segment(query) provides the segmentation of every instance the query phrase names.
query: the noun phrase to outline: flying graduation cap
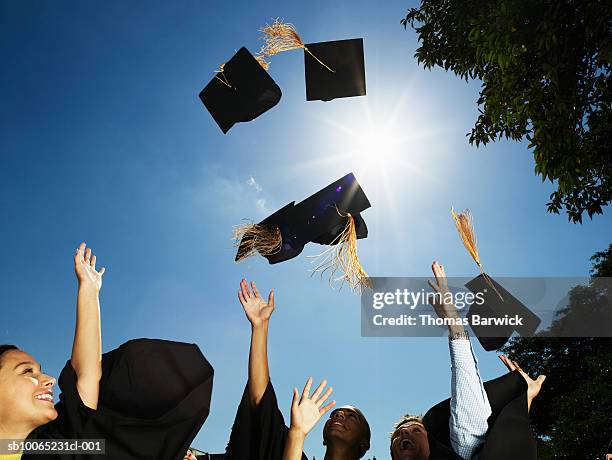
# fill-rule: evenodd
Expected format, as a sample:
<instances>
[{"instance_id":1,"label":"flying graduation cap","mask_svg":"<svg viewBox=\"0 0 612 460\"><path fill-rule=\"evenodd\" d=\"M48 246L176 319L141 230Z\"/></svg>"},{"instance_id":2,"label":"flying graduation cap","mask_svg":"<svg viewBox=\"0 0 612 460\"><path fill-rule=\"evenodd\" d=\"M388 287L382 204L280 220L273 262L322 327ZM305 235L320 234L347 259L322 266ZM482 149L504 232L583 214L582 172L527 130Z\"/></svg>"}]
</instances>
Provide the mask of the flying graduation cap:
<instances>
[{"instance_id":1,"label":"flying graduation cap","mask_svg":"<svg viewBox=\"0 0 612 460\"><path fill-rule=\"evenodd\" d=\"M239 226L234 228L234 238L238 249L235 259L238 262L257 254L264 256L270 264L280 263L298 256L308 242L331 246L317 256L317 265L313 272L329 273L330 281L340 281L347 282L351 289L359 291L363 286L369 286L368 275L362 267L357 255L357 239L366 238L368 233L367 227L360 213L370 207L370 203L353 174L351 172L297 204L291 202L259 223Z\"/></svg>"},{"instance_id":2,"label":"flying graduation cap","mask_svg":"<svg viewBox=\"0 0 612 460\"><path fill-rule=\"evenodd\" d=\"M478 340L485 350L489 351L498 349L506 343L515 330L522 336L530 336L534 334L541 322L540 318L536 315L485 272L478 253L476 237L474 230L472 216L469 209L457 214L452 208L452 216L463 243L481 271L480 275L466 283L466 287L474 294L480 293L484 300L483 304L472 303L467 315L472 328ZM493 321L498 318L510 317L516 315L523 319L523 325L516 326L504 325L495 325ZM474 325L472 319L475 315L492 320L490 325Z\"/></svg>"},{"instance_id":3,"label":"flying graduation cap","mask_svg":"<svg viewBox=\"0 0 612 460\"><path fill-rule=\"evenodd\" d=\"M312 53L304 52L305 77L306 85L306 95L307 101L319 100L326 101L344 97L362 96L366 94L363 43L363 38L352 39L306 44L307 49ZM312 56L316 56L333 68L333 73L320 65L318 61Z\"/></svg>"},{"instance_id":4,"label":"flying graduation cap","mask_svg":"<svg viewBox=\"0 0 612 460\"><path fill-rule=\"evenodd\" d=\"M279 87L266 71L267 65L260 56L255 57L243 46L230 60L220 66L220 69L203 90L199 93L199 97L225 135L236 122L247 122L256 118L273 107L280 101L282 93Z\"/></svg>"},{"instance_id":5,"label":"flying graduation cap","mask_svg":"<svg viewBox=\"0 0 612 460\"><path fill-rule=\"evenodd\" d=\"M329 101L337 98L359 96L366 95L363 38L304 44L293 24L283 22L277 19L271 24L260 29L264 43L257 57L264 61L268 58L280 52L301 48L304 52L304 60L307 101L318 100Z\"/></svg>"}]
</instances>

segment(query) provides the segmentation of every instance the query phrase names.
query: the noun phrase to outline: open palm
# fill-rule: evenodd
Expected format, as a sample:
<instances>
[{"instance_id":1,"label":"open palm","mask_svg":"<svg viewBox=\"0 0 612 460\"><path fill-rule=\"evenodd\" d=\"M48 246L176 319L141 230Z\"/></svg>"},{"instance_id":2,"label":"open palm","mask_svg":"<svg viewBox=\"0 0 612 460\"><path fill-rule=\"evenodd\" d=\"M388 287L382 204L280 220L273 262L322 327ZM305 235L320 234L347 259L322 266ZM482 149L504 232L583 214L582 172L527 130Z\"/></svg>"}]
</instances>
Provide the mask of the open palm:
<instances>
[{"instance_id":1,"label":"open palm","mask_svg":"<svg viewBox=\"0 0 612 460\"><path fill-rule=\"evenodd\" d=\"M81 243L74 256L75 272L80 286L93 287L99 291L102 286L102 277L105 271L105 268L101 268L100 270L96 270L96 256L92 254L91 248L86 248L86 243Z\"/></svg>"},{"instance_id":2,"label":"open palm","mask_svg":"<svg viewBox=\"0 0 612 460\"><path fill-rule=\"evenodd\" d=\"M270 291L267 302L262 298L254 282L251 282L252 292L248 284L244 278L240 284L240 289L238 292L238 297L247 317L253 326L259 326L268 321L274 310L274 292Z\"/></svg>"},{"instance_id":3,"label":"open palm","mask_svg":"<svg viewBox=\"0 0 612 460\"><path fill-rule=\"evenodd\" d=\"M307 380L301 398L300 397L297 388L294 388L293 397L291 408L291 428L296 429L305 435L309 433L322 416L336 404L334 400L324 406L323 405L334 390L330 387L324 392L323 391L327 383L326 379L322 381L311 396L309 394L313 381L312 377Z\"/></svg>"}]
</instances>

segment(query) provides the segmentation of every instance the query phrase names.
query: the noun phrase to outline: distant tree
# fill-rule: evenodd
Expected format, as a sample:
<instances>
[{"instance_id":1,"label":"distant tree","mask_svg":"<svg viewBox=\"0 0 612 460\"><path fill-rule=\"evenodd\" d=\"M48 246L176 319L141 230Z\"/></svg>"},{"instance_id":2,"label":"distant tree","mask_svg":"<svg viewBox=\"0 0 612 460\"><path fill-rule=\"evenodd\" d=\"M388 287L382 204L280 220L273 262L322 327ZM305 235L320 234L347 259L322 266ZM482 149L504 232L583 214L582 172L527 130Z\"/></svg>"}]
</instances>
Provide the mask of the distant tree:
<instances>
[{"instance_id":1,"label":"distant tree","mask_svg":"<svg viewBox=\"0 0 612 460\"><path fill-rule=\"evenodd\" d=\"M534 155L536 174L557 184L547 206L549 212L558 213L563 207L572 222L581 222L584 211L590 216L603 213L602 207L612 202L612 39L612 2L603 0L422 0L419 8L411 8L401 23L416 30L420 44L414 56L427 69L436 66L449 70L465 80L480 79L482 86L477 103L480 114L469 136L469 142L477 146L503 138L516 140L527 139Z\"/></svg>"},{"instance_id":2,"label":"distant tree","mask_svg":"<svg viewBox=\"0 0 612 460\"><path fill-rule=\"evenodd\" d=\"M612 339L591 337L559 338L553 337L559 330L573 327L579 315L593 315L593 299L597 298L595 310L597 321L609 328L612 323L612 293L609 289L609 283L605 285L592 278L590 286L580 286L572 289L568 307L560 312L559 317L548 330L533 338L514 338L502 351L521 364L528 373L533 375L546 374L547 379L531 411L532 426L539 443L539 459L605 459L606 449L612 439ZM593 265L590 273L594 277L612 277L612 243L607 250L595 254L591 259Z\"/></svg>"}]
</instances>

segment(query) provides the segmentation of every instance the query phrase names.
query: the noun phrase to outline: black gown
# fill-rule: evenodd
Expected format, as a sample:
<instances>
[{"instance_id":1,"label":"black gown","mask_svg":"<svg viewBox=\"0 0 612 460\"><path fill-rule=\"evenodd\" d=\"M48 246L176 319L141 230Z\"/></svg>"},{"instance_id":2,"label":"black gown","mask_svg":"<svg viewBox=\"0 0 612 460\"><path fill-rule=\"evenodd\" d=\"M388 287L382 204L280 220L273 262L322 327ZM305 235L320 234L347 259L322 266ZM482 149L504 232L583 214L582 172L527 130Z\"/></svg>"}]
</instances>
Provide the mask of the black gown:
<instances>
[{"instance_id":1,"label":"black gown","mask_svg":"<svg viewBox=\"0 0 612 460\"><path fill-rule=\"evenodd\" d=\"M181 460L209 414L214 370L196 345L155 339L137 339L126 342L118 348L103 355L99 397L97 411L84 406L77 390L75 373L69 360L59 376L60 400L56 407L58 414L57 419L36 429L27 439L105 439L105 455L67 454L24 454L22 460L100 460L104 459L123 460Z\"/></svg>"},{"instance_id":2,"label":"black gown","mask_svg":"<svg viewBox=\"0 0 612 460\"><path fill-rule=\"evenodd\" d=\"M532 433L529 420L527 402L527 385L524 378L515 370L496 379L484 382L484 387L487 394L492 411L488 421L489 427L485 443L479 448L480 460L494 460L506 458L510 459L533 460L537 458L536 442ZM422 419L427 430L430 446L430 460L446 459L461 460L461 457L454 452L450 439L449 427L450 409L450 399L446 399L429 409Z\"/></svg>"},{"instance_id":3,"label":"black gown","mask_svg":"<svg viewBox=\"0 0 612 460\"><path fill-rule=\"evenodd\" d=\"M252 407L248 393L248 382L244 391L242 399L239 405L226 450L225 460L282 460L284 449L289 429L286 425L282 414L279 409L274 389L270 380L258 407ZM302 452L302 460L308 460L307 456Z\"/></svg>"}]
</instances>

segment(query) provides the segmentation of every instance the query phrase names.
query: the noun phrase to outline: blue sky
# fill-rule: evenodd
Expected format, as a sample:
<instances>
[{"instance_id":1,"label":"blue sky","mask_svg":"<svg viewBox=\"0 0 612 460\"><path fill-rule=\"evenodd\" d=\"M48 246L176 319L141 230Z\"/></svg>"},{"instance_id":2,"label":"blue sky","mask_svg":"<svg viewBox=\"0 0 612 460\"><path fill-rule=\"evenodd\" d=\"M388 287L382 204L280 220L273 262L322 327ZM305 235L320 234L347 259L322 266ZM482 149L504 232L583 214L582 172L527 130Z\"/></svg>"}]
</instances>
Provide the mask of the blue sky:
<instances>
[{"instance_id":1,"label":"blue sky","mask_svg":"<svg viewBox=\"0 0 612 460\"><path fill-rule=\"evenodd\" d=\"M300 386L309 375L331 380L339 404L352 403L365 410L373 431L371 455L387 458L389 429L405 411L420 412L449 395L450 375L447 345L445 339L360 338L359 297L345 290L335 291L306 271L311 267L305 256L271 267L262 258L234 264L230 229L244 218L259 219L290 201L302 199L352 170L374 206L363 213L371 234L358 245L364 266L373 276L427 276L434 258L444 263L450 276L474 276L478 271L461 244L450 217L450 206L473 210L483 265L494 276L585 276L590 255L610 244L611 212L580 225L569 224L565 216L547 215L545 205L553 187L533 175L534 161L525 143L502 142L478 149L469 146L465 136L475 120L478 86L437 70L430 72L418 67L414 57L416 35L399 24L411 2L388 1L384 7L365 1L309 2L160 2L18 2L0 3L0 36L2 109L0 113L0 274L1 310L0 343L16 343L36 357L50 373L58 375L69 354L73 336L76 284L70 260L80 240L92 245L106 271L102 295L103 345L106 351L134 337L156 337L197 343L217 369L211 414L193 445L212 452L223 451L245 382L250 327L235 296L241 277L256 280L261 291L276 290L277 306L270 328L270 368L282 409L287 415L292 386ZM250 124L238 124L224 137L197 97L216 67L244 45L254 52L259 48L257 29L277 16L294 23L305 42L364 37L367 96L326 102L305 102L302 51L274 57L269 73L284 91L280 104ZM505 371L495 356L475 345L485 380ZM307 454L322 458L321 423L307 439ZM310 244L302 254L316 254L321 249Z\"/></svg>"}]
</instances>

